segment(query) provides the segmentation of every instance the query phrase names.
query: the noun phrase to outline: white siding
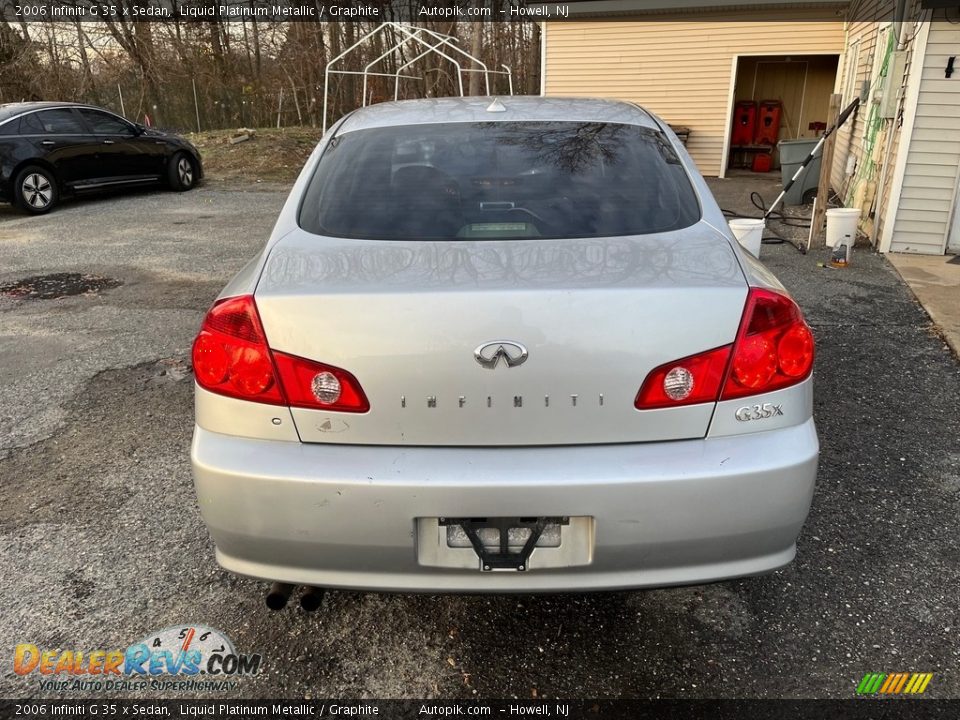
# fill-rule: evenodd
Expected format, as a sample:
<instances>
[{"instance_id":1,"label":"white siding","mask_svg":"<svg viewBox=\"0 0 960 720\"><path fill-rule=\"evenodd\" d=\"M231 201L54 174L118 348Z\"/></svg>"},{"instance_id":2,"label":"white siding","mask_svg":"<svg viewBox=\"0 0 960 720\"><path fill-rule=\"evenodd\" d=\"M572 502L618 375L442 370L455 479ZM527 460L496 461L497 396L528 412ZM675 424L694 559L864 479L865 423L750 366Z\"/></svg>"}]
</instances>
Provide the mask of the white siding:
<instances>
[{"instance_id":1,"label":"white siding","mask_svg":"<svg viewBox=\"0 0 960 720\"><path fill-rule=\"evenodd\" d=\"M953 200L953 218L947 241L947 251L956 254L960 254L960 182L958 182L958 188Z\"/></svg>"},{"instance_id":2,"label":"white siding","mask_svg":"<svg viewBox=\"0 0 960 720\"><path fill-rule=\"evenodd\" d=\"M943 254L956 200L957 181L960 170L960 67L949 80L943 75L949 57L960 54L960 26L946 21L941 11L935 15L930 27L923 63L916 114L909 146L899 204L894 224L891 251L930 254Z\"/></svg>"}]
</instances>

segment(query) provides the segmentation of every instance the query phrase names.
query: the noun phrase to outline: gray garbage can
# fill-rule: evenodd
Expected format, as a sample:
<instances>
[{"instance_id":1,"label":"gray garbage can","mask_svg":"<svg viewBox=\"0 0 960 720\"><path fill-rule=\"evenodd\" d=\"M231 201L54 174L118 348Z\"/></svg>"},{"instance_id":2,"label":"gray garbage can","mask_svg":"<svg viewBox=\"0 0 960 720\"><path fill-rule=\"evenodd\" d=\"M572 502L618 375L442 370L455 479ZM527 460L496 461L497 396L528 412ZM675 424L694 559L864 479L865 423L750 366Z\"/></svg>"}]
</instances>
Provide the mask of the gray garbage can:
<instances>
[{"instance_id":1,"label":"gray garbage can","mask_svg":"<svg viewBox=\"0 0 960 720\"><path fill-rule=\"evenodd\" d=\"M818 139L803 140L780 141L778 145L781 167L781 184L785 187L802 163L817 144ZM807 166L794 185L785 196L784 205L798 205L803 204L803 197L808 190L817 188L820 174L822 148Z\"/></svg>"}]
</instances>

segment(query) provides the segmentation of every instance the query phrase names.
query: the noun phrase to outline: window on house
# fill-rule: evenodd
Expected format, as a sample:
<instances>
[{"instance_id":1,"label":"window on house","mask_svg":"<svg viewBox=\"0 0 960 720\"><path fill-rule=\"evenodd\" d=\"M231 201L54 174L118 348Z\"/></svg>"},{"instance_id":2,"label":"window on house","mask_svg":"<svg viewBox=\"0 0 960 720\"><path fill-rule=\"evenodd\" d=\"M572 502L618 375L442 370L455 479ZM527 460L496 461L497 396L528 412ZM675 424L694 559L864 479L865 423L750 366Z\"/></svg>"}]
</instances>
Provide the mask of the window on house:
<instances>
[{"instance_id":1,"label":"window on house","mask_svg":"<svg viewBox=\"0 0 960 720\"><path fill-rule=\"evenodd\" d=\"M853 99L859 95L859 72L860 50L860 40L858 39L850 43L847 50L843 89L842 90L842 107L848 106Z\"/></svg>"},{"instance_id":2,"label":"window on house","mask_svg":"<svg viewBox=\"0 0 960 720\"><path fill-rule=\"evenodd\" d=\"M873 65L871 75L871 91L875 91L883 86L883 79L889 71L889 68L884 66L888 56L891 27L889 24L880 28L877 35L876 44L874 48Z\"/></svg>"}]
</instances>

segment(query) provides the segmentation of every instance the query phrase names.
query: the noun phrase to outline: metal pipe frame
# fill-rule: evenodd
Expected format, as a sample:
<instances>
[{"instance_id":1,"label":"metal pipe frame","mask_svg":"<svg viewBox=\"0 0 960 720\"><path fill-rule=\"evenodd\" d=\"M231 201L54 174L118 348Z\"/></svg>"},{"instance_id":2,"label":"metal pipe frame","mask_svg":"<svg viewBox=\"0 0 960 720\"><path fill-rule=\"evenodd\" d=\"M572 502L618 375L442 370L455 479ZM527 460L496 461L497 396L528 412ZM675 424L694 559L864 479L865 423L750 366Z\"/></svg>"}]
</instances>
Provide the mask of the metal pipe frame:
<instances>
[{"instance_id":1,"label":"metal pipe frame","mask_svg":"<svg viewBox=\"0 0 960 720\"><path fill-rule=\"evenodd\" d=\"M363 84L362 101L361 106L365 108L368 82L368 78L371 73L371 69L383 60L397 52L405 45L412 40L421 42L419 38L420 28L415 28L411 35L397 43L365 66L363 72Z\"/></svg>"},{"instance_id":2,"label":"metal pipe frame","mask_svg":"<svg viewBox=\"0 0 960 720\"><path fill-rule=\"evenodd\" d=\"M506 65L501 65L505 70L492 70L483 62L458 46L456 37L426 28L412 27L393 21L383 23L359 39L328 62L324 74L324 90L322 132L326 133L329 102L330 75L363 75L363 82L361 106L367 106L368 77L394 77L394 100L398 99L400 77L423 80L422 76L400 74L403 70L430 54L436 54L445 59L455 67L459 94L464 97L463 72L480 72L484 74L486 94L490 95L490 74L507 76L510 95L513 95L512 70ZM334 66L359 47L390 27L404 37L375 59L366 65L362 71L336 70ZM398 52L410 42L426 49L413 59L400 66L395 73L376 72L372 70L377 64ZM459 60L443 50L456 53L481 67L464 68ZM430 43L424 36L430 37Z\"/></svg>"}]
</instances>

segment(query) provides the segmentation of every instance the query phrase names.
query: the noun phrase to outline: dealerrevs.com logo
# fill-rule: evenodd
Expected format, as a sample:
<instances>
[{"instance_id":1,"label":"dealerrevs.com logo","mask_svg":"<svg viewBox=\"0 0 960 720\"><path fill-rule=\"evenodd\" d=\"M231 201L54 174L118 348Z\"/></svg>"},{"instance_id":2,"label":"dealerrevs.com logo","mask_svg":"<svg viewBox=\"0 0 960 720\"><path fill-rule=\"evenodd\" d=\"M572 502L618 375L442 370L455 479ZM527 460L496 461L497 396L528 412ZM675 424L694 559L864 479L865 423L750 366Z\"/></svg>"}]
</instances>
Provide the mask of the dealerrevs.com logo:
<instances>
[{"instance_id":1,"label":"dealerrevs.com logo","mask_svg":"<svg viewBox=\"0 0 960 720\"><path fill-rule=\"evenodd\" d=\"M238 654L230 639L221 631L201 625L173 626L151 634L123 649L103 650L45 649L30 643L17 644L14 653L14 672L22 677L40 677L40 689L44 691L173 690L229 690L238 686L237 677L256 675L261 669L261 654Z\"/></svg>"}]
</instances>

